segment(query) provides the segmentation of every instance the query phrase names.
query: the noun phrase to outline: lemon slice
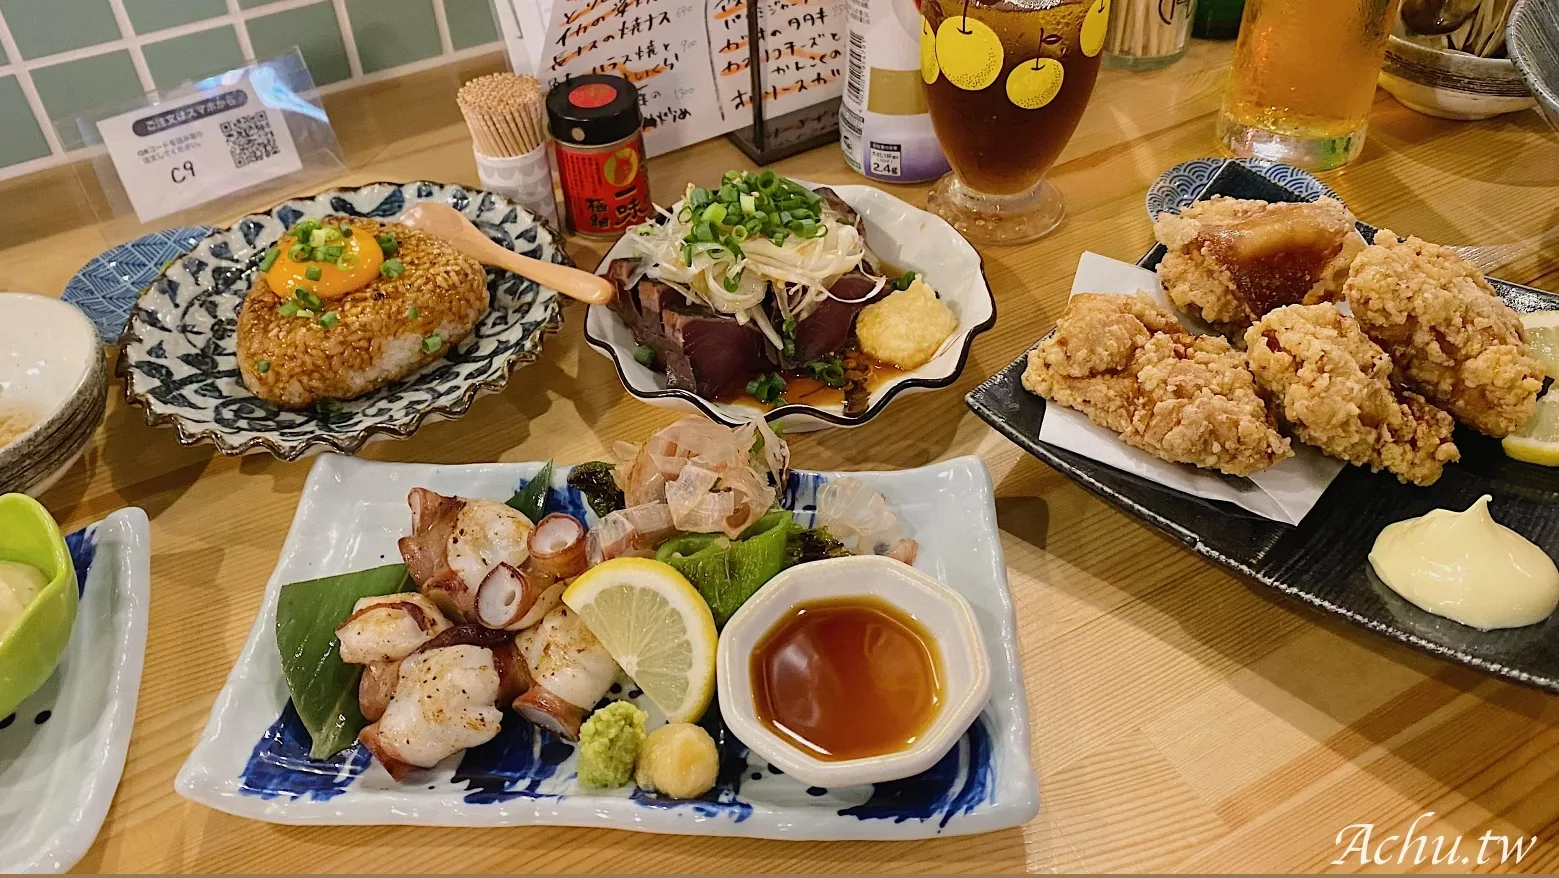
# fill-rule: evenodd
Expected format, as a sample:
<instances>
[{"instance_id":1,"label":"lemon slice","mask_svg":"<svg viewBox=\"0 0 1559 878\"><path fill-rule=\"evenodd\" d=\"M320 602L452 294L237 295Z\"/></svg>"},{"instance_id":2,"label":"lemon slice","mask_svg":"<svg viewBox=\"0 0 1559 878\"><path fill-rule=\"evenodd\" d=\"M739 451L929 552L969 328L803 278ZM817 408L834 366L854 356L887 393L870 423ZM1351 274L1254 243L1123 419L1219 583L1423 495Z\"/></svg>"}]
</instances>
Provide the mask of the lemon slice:
<instances>
[{"instance_id":1,"label":"lemon slice","mask_svg":"<svg viewBox=\"0 0 1559 878\"><path fill-rule=\"evenodd\" d=\"M1527 341L1534 354L1545 362L1546 371L1549 376L1559 379L1559 309L1529 313L1521 315Z\"/></svg>"},{"instance_id":2,"label":"lemon slice","mask_svg":"<svg viewBox=\"0 0 1559 878\"><path fill-rule=\"evenodd\" d=\"M1535 413L1518 432L1502 439L1503 450L1508 457L1525 462L1546 466L1559 466L1559 397L1550 392L1539 399Z\"/></svg>"},{"instance_id":3,"label":"lemon slice","mask_svg":"<svg viewBox=\"0 0 1559 878\"><path fill-rule=\"evenodd\" d=\"M576 613L638 687L666 714L667 722L693 722L703 715L714 693L717 635L711 610L693 586L675 568L653 559L619 558L604 562L578 577L564 592L561 600Z\"/></svg>"}]
</instances>

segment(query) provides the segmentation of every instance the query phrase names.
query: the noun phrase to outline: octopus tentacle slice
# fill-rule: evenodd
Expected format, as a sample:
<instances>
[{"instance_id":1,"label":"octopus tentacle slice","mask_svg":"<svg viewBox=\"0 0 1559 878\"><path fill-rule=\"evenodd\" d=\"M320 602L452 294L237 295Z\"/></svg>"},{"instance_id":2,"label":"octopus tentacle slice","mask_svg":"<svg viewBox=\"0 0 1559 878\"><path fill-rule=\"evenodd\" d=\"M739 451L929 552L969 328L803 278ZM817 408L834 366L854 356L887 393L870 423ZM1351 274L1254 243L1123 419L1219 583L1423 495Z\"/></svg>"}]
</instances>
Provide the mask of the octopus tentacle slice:
<instances>
[{"instance_id":1,"label":"octopus tentacle slice","mask_svg":"<svg viewBox=\"0 0 1559 878\"><path fill-rule=\"evenodd\" d=\"M532 687L514 703L514 709L531 721L569 740L577 740L580 725L585 715L607 692L620 671L615 661L579 618L565 606L557 606L535 627L524 632L516 639L516 644L525 656L534 681Z\"/></svg>"},{"instance_id":2,"label":"octopus tentacle slice","mask_svg":"<svg viewBox=\"0 0 1559 878\"><path fill-rule=\"evenodd\" d=\"M565 583L557 582L546 587L537 598L535 602L525 614L506 627L509 632L518 632L534 627L549 613L558 607L561 603L562 595L566 587Z\"/></svg>"},{"instance_id":3,"label":"octopus tentacle slice","mask_svg":"<svg viewBox=\"0 0 1559 878\"><path fill-rule=\"evenodd\" d=\"M474 604L477 621L489 629L505 629L525 616L545 589L531 584L530 579L524 572L506 563L499 563L484 578L476 591Z\"/></svg>"},{"instance_id":4,"label":"octopus tentacle slice","mask_svg":"<svg viewBox=\"0 0 1559 878\"><path fill-rule=\"evenodd\" d=\"M491 648L462 644L422 651L402 661L395 690L382 716L359 733L359 738L396 778L401 764L429 769L450 755L489 741L499 732L502 714L495 705L501 683Z\"/></svg>"},{"instance_id":5,"label":"octopus tentacle slice","mask_svg":"<svg viewBox=\"0 0 1559 878\"><path fill-rule=\"evenodd\" d=\"M516 643L513 632L493 629L477 625L462 625L449 628L424 646L422 652L454 646L475 646L491 650L495 669L498 675L498 693L494 702L500 708L507 705L531 687L532 683L529 667Z\"/></svg>"},{"instance_id":6,"label":"octopus tentacle slice","mask_svg":"<svg viewBox=\"0 0 1559 878\"><path fill-rule=\"evenodd\" d=\"M541 519L530 533L528 543L531 567L557 580L572 578L582 573L586 567L586 531L582 524L573 516L561 513L551 513Z\"/></svg>"},{"instance_id":7,"label":"octopus tentacle slice","mask_svg":"<svg viewBox=\"0 0 1559 878\"><path fill-rule=\"evenodd\" d=\"M358 696L360 713L370 722L375 722L381 718L391 699L399 679L401 660L390 662L374 662L366 665L360 679Z\"/></svg>"},{"instance_id":8,"label":"octopus tentacle slice","mask_svg":"<svg viewBox=\"0 0 1559 878\"><path fill-rule=\"evenodd\" d=\"M530 556L527 545L532 526L523 514L497 501L446 497L421 487L410 490L407 500L412 510L412 535L401 539L398 544L411 576L421 592L456 623L482 622L477 595L487 577L502 563L519 572Z\"/></svg>"},{"instance_id":9,"label":"octopus tentacle slice","mask_svg":"<svg viewBox=\"0 0 1559 878\"><path fill-rule=\"evenodd\" d=\"M400 757L399 753L381 737L378 722L376 721L359 731L358 740L386 770L394 780L401 781L413 770L413 766Z\"/></svg>"},{"instance_id":10,"label":"octopus tentacle slice","mask_svg":"<svg viewBox=\"0 0 1559 878\"><path fill-rule=\"evenodd\" d=\"M433 603L419 594L397 593L397 594L364 597L356 602L352 615L334 630L340 644L339 655L344 662L355 664L368 664L399 661L412 653L451 625Z\"/></svg>"}]
</instances>

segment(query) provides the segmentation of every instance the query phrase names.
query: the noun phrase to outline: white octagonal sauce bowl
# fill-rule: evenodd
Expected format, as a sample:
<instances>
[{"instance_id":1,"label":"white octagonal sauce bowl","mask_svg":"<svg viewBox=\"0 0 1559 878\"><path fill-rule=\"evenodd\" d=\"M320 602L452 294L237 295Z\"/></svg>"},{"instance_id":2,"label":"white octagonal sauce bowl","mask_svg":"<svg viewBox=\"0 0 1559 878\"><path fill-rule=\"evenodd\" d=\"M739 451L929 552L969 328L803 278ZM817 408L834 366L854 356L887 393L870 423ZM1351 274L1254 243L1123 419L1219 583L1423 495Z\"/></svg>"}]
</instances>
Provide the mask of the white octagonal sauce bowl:
<instances>
[{"instance_id":1,"label":"white octagonal sauce bowl","mask_svg":"<svg viewBox=\"0 0 1559 878\"><path fill-rule=\"evenodd\" d=\"M814 562L794 567L773 578L738 610L720 634L717 656L718 698L723 719L736 737L756 753L797 780L820 788L885 782L912 776L933 767L955 744L988 703L991 686L990 660L970 604L953 589L908 565L884 556L855 556ZM850 597L873 597L890 604L915 620L930 634L939 652L942 693L937 715L913 746L898 752L846 760L821 760L769 730L757 716L751 676L751 658L756 645L800 604Z\"/></svg>"}]
</instances>

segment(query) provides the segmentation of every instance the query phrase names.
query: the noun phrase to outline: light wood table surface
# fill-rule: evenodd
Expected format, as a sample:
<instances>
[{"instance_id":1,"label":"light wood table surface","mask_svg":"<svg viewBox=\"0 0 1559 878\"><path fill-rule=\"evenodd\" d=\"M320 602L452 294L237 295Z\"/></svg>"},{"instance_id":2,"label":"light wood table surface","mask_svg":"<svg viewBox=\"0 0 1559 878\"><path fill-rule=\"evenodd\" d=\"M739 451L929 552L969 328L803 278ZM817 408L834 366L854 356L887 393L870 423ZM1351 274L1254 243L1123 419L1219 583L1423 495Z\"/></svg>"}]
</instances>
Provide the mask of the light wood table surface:
<instances>
[{"instance_id":1,"label":"light wood table surface","mask_svg":"<svg viewBox=\"0 0 1559 878\"><path fill-rule=\"evenodd\" d=\"M150 633L139 707L123 781L99 838L78 868L85 871L807 871L1360 870L1356 857L1337 867L1339 830L1365 821L1396 835L1422 814L1418 834L1464 836L1462 853L1474 853L1483 832L1540 839L1520 870L1559 871L1559 699L1427 657L1256 591L1107 505L995 434L965 408L963 393L1014 359L1054 324L1082 250L1134 261L1152 242L1142 203L1147 185L1172 164L1216 152L1212 130L1231 47L1199 42L1180 65L1148 75L1107 71L1053 178L1069 201L1068 223L1036 245L982 251L1001 319L981 338L955 387L898 401L867 426L794 437L797 466L844 470L912 467L962 454L978 454L993 472L1034 733L1032 759L1041 781L1042 813L1029 826L980 836L897 843L805 843L663 836L568 828L279 827L229 816L179 798L172 786L251 625L311 463L218 456L210 446L185 447L116 397L86 458L42 499L68 529L134 504L150 515L154 547ZM1501 277L1559 288L1559 259L1552 245L1559 196L1559 139L1531 112L1475 123L1444 122L1413 113L1380 92L1363 158L1326 179L1365 220L1447 244L1497 245ZM628 397L607 360L582 343L582 308L572 307L541 359L457 421L428 426L410 440L370 445L364 458L441 463L596 459L616 440L637 441L676 416ZM449 96L462 77L499 64L496 58L335 97L328 103L352 166L339 183L421 178L476 184L469 142ZM59 294L69 276L111 238L57 175L0 186L10 216L0 244L0 287ZM727 168L749 166L731 145L714 140L650 162L655 199L671 202L689 180L708 186ZM779 172L825 182L858 183L833 147L780 162ZM594 266L604 247L576 241L571 249L581 265ZM923 205L926 186L891 188L898 197Z\"/></svg>"}]
</instances>

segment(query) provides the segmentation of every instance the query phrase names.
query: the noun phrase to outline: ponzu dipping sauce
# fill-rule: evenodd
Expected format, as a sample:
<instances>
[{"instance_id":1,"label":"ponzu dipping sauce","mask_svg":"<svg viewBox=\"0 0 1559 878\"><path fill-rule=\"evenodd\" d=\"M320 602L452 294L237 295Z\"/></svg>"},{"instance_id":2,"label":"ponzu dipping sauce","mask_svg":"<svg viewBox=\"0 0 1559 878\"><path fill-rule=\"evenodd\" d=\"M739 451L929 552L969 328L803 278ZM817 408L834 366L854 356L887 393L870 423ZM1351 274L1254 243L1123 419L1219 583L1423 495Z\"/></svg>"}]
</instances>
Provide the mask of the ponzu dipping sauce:
<instances>
[{"instance_id":1,"label":"ponzu dipping sauce","mask_svg":"<svg viewBox=\"0 0 1559 878\"><path fill-rule=\"evenodd\" d=\"M934 640L920 623L890 603L877 598L852 596L801 603L772 627L754 648L750 669L757 719L775 734L823 761L840 761L895 753L911 747L935 719L942 702L940 656Z\"/></svg>"}]
</instances>

